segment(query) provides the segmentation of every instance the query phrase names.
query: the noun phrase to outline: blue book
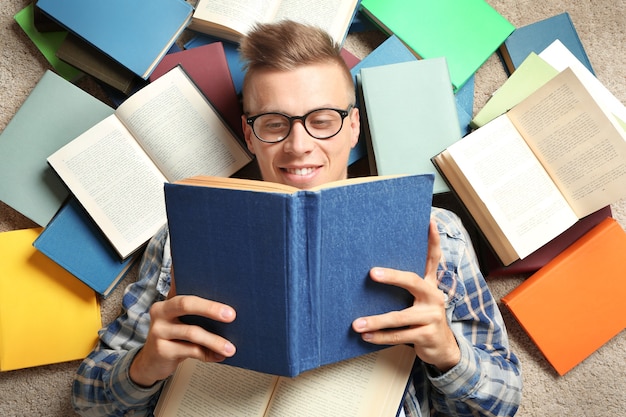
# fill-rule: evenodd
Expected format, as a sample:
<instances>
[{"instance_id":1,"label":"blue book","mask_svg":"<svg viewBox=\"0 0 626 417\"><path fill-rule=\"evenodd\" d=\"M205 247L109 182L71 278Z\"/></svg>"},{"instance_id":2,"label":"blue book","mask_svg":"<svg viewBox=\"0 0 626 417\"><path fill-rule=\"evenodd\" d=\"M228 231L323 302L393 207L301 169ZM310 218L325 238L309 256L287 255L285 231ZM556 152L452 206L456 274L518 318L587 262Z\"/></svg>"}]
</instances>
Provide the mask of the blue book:
<instances>
[{"instance_id":1,"label":"blue book","mask_svg":"<svg viewBox=\"0 0 626 417\"><path fill-rule=\"evenodd\" d=\"M370 268L379 266L414 272L423 277L428 243L428 233L432 196L433 174L386 177L369 176L331 183L313 190L299 190L293 187L260 181L212 177L197 177L177 183L165 183L165 192L173 262L176 266L176 294L192 294L226 303L236 309L237 317L233 323L225 324L194 316L183 318L189 323L197 324L234 342L238 352L223 363L271 374L293 376L310 369L358 356L386 347L366 343L351 327L352 321L359 317L403 309L412 304L412 297L404 289L374 282L369 276Z\"/></svg>"},{"instance_id":2,"label":"blue book","mask_svg":"<svg viewBox=\"0 0 626 417\"><path fill-rule=\"evenodd\" d=\"M569 14L565 12L540 21L515 29L511 35L504 41L499 50L507 70L511 73L522 63L531 52L538 54L553 43L557 39L567 47L590 72L595 75L588 57Z\"/></svg>"},{"instance_id":3,"label":"blue book","mask_svg":"<svg viewBox=\"0 0 626 417\"><path fill-rule=\"evenodd\" d=\"M33 243L34 247L101 295L107 297L127 273L138 256L134 256L122 261L104 235L84 209L74 197L70 197Z\"/></svg>"},{"instance_id":4,"label":"blue book","mask_svg":"<svg viewBox=\"0 0 626 417\"><path fill-rule=\"evenodd\" d=\"M183 0L118 0L96 1L74 0L38 0L37 6L50 17L68 30L80 37L143 79L147 79L151 72L189 23L193 12L193 7Z\"/></svg>"},{"instance_id":5,"label":"blue book","mask_svg":"<svg viewBox=\"0 0 626 417\"><path fill-rule=\"evenodd\" d=\"M360 73L361 69L385 65L414 61L418 59L408 47L395 35L391 35L350 70L356 87L357 85L356 76ZM457 100L457 111L461 130L464 134L469 132L469 124L472 117L465 111L466 101ZM349 164L352 164L367 155L366 141L362 130L357 146L351 150ZM465 93L461 93L459 97L465 99ZM357 94L357 106L360 106L359 100ZM473 98L473 86L471 92ZM471 88L467 86L468 90L462 90L467 91Z\"/></svg>"}]
</instances>

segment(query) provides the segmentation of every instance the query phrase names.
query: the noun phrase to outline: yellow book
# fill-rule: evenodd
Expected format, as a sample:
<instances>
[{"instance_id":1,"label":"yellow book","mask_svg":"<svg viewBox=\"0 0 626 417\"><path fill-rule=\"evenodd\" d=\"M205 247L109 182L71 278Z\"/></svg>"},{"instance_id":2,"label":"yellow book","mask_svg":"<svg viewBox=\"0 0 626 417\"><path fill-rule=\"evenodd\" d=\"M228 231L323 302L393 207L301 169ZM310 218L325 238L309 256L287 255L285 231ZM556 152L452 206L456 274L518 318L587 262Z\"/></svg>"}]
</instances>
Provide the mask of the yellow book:
<instances>
[{"instance_id":1,"label":"yellow book","mask_svg":"<svg viewBox=\"0 0 626 417\"><path fill-rule=\"evenodd\" d=\"M0 252L2 256L0 275L0 372L79 359L85 357L95 345L97 338L97 332L101 326L100 306L95 292L33 247L32 244L43 228L33 228L0 233Z\"/></svg>"}]
</instances>

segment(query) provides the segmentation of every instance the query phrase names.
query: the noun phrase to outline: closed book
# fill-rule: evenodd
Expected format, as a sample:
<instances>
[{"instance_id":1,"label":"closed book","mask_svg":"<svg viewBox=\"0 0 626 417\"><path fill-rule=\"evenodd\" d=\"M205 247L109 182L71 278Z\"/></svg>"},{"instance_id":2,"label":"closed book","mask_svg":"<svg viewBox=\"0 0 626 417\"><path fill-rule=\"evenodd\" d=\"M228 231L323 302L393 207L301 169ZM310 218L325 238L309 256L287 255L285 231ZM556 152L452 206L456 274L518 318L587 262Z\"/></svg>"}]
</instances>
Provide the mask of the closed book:
<instances>
[{"instance_id":1,"label":"closed book","mask_svg":"<svg viewBox=\"0 0 626 417\"><path fill-rule=\"evenodd\" d=\"M369 276L370 269L377 266L415 272L423 277L425 265L432 194L432 174L393 177L365 177L335 182L314 190L298 190L293 187L260 181L200 177L165 185L165 192L173 262L176 266L175 281L177 294L192 294L231 305L237 312L236 321L226 324L196 317L186 317L187 322L196 323L230 340L237 348L236 354L223 363L262 372L293 377L304 371L378 350L384 347L367 343L350 327L355 318L407 308L413 300L405 289L374 282Z\"/></svg>"},{"instance_id":2,"label":"closed book","mask_svg":"<svg viewBox=\"0 0 626 417\"><path fill-rule=\"evenodd\" d=\"M133 265L137 257L131 257L123 261L119 256L104 235L84 209L72 195L51 221L47 224L42 232L33 242L34 247L105 298L111 293Z\"/></svg>"},{"instance_id":3,"label":"closed book","mask_svg":"<svg viewBox=\"0 0 626 417\"><path fill-rule=\"evenodd\" d=\"M569 13L565 12L529 24L515 29L507 38L499 49L507 70L511 74L517 69L530 53L539 53L549 46L553 42L558 39L582 62L589 71L594 72L591 64L578 34Z\"/></svg>"},{"instance_id":4,"label":"closed book","mask_svg":"<svg viewBox=\"0 0 626 417\"><path fill-rule=\"evenodd\" d=\"M74 0L38 0L37 6L45 13L69 31L80 37L143 79L147 79L158 63L187 26L191 18L193 7L183 0L136 0L132 1L122 0L92 1Z\"/></svg>"},{"instance_id":5,"label":"closed book","mask_svg":"<svg viewBox=\"0 0 626 417\"><path fill-rule=\"evenodd\" d=\"M0 371L6 371L82 359L94 348L98 338L98 331L101 327L100 306L95 292L33 247L32 243L41 232L42 228L31 228L0 233L0 251L3 255L0 277Z\"/></svg>"},{"instance_id":6,"label":"closed book","mask_svg":"<svg viewBox=\"0 0 626 417\"><path fill-rule=\"evenodd\" d=\"M504 303L559 375L564 375L626 327L622 297L626 290L626 257L626 233L614 218L606 218L582 237L503 298Z\"/></svg>"},{"instance_id":7,"label":"closed book","mask_svg":"<svg viewBox=\"0 0 626 417\"><path fill-rule=\"evenodd\" d=\"M362 0L362 12L375 22L385 33L397 35L415 54L422 58L444 57L447 59L452 83L456 89L461 88L478 69L499 47L514 30L514 26L484 0L415 1L411 0Z\"/></svg>"},{"instance_id":8,"label":"closed book","mask_svg":"<svg viewBox=\"0 0 626 417\"><path fill-rule=\"evenodd\" d=\"M90 44L72 33L69 33L56 51L56 56L61 60L119 91L125 95L129 95L138 83L138 77L130 70L126 68L119 63Z\"/></svg>"},{"instance_id":9,"label":"closed book","mask_svg":"<svg viewBox=\"0 0 626 417\"><path fill-rule=\"evenodd\" d=\"M433 58L361 69L360 77L363 101L361 114L365 122L365 138L367 147L371 173L377 175L436 173L433 190L436 194L450 191L445 182L432 163L431 157L461 139L456 103L452 90L445 58Z\"/></svg>"},{"instance_id":10,"label":"closed book","mask_svg":"<svg viewBox=\"0 0 626 417\"><path fill-rule=\"evenodd\" d=\"M63 182L48 165L46 159L49 155L69 142L75 137L113 113L113 109L78 87L51 71L46 71L0 135L0 200L41 226L45 226L59 209L69 194Z\"/></svg>"}]
</instances>

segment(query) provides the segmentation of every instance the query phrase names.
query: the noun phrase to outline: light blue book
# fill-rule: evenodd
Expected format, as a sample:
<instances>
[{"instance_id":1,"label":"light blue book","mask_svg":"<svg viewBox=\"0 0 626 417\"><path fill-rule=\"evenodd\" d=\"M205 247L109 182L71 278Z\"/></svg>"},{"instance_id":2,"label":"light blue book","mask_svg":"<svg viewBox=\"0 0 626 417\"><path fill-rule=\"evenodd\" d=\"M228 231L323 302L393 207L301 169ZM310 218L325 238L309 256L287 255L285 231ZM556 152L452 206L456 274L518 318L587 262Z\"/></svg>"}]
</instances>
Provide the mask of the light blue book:
<instances>
[{"instance_id":1,"label":"light blue book","mask_svg":"<svg viewBox=\"0 0 626 417\"><path fill-rule=\"evenodd\" d=\"M146 80L154 68L188 25L193 12L193 7L183 0L116 0L96 1L74 0L38 0L37 6L45 13L60 24L142 78Z\"/></svg>"}]
</instances>

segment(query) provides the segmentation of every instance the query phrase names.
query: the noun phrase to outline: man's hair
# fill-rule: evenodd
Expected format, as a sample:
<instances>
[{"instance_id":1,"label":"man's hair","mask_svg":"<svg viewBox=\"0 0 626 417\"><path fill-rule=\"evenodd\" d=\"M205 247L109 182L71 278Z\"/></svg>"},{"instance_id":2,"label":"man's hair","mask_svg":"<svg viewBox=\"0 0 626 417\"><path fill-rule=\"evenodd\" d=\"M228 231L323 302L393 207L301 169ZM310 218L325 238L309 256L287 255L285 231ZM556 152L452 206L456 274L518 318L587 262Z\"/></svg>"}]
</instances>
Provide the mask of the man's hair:
<instances>
[{"instance_id":1,"label":"man's hair","mask_svg":"<svg viewBox=\"0 0 626 417\"><path fill-rule=\"evenodd\" d=\"M239 48L240 55L244 62L246 71L243 90L246 91L246 84L253 74L258 71L266 70L289 71L305 65L329 63L339 65L350 86L354 86L350 71L341 55L341 48L326 31L314 26L299 23L289 20L283 20L276 23L256 24L247 35L242 38Z\"/></svg>"}]
</instances>

